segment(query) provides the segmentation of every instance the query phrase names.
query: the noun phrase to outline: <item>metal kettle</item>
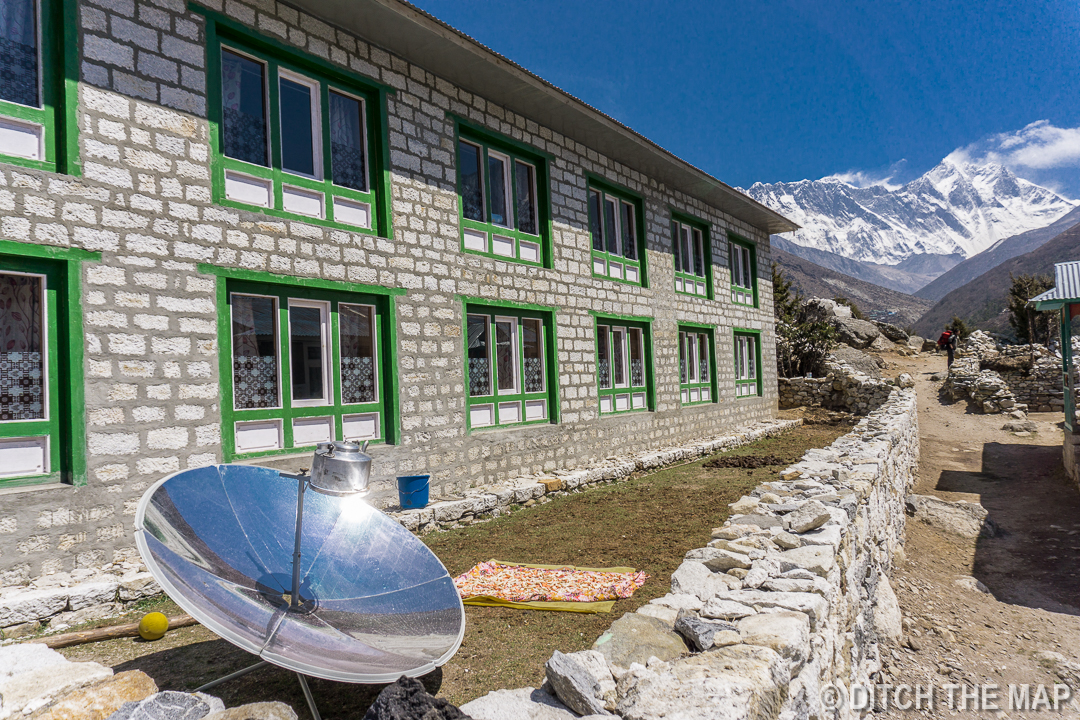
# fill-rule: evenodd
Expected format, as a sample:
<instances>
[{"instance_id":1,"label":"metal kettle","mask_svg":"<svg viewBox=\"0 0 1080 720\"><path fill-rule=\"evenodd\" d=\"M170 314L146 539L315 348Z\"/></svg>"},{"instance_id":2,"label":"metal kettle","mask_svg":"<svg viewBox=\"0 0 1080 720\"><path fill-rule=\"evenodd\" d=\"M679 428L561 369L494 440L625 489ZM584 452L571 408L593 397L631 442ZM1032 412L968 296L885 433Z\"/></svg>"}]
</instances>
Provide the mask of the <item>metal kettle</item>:
<instances>
[{"instance_id":1,"label":"metal kettle","mask_svg":"<svg viewBox=\"0 0 1080 720\"><path fill-rule=\"evenodd\" d=\"M368 441L361 444L351 442L334 441L319 444L314 456L310 473L310 487L320 493L339 496L346 495L367 494L372 459L366 452Z\"/></svg>"}]
</instances>

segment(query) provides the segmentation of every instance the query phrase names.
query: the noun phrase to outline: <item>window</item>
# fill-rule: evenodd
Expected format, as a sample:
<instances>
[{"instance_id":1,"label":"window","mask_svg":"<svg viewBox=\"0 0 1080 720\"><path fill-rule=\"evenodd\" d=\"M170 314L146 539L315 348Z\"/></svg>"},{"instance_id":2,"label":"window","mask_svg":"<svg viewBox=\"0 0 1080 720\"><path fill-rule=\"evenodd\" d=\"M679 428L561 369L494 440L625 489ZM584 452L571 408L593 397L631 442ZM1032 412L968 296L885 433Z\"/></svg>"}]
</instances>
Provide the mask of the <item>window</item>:
<instances>
[{"instance_id":1,"label":"window","mask_svg":"<svg viewBox=\"0 0 1080 720\"><path fill-rule=\"evenodd\" d=\"M716 402L715 376L713 358L713 335L710 329L680 326L679 331L680 390L682 404L686 405L711 402Z\"/></svg>"},{"instance_id":2,"label":"window","mask_svg":"<svg viewBox=\"0 0 1080 720\"><path fill-rule=\"evenodd\" d=\"M62 12L63 0L0 0L0 158L5 162L54 171L63 169L62 158L65 154L65 97L63 81L66 53L58 39L58 14Z\"/></svg>"},{"instance_id":3,"label":"window","mask_svg":"<svg viewBox=\"0 0 1080 720\"><path fill-rule=\"evenodd\" d=\"M736 331L734 335L736 394L737 397L757 396L761 395L760 348L760 337L757 333L743 332Z\"/></svg>"},{"instance_id":4,"label":"window","mask_svg":"<svg viewBox=\"0 0 1080 720\"><path fill-rule=\"evenodd\" d=\"M757 289L756 284L756 259L752 244L732 238L729 242L729 252L731 268L731 278L732 302L743 305L756 306Z\"/></svg>"},{"instance_id":5,"label":"window","mask_svg":"<svg viewBox=\"0 0 1080 720\"><path fill-rule=\"evenodd\" d=\"M72 421L69 364L69 300L66 289L67 271L62 263L0 256L0 487L71 480Z\"/></svg>"},{"instance_id":6,"label":"window","mask_svg":"<svg viewBox=\"0 0 1080 720\"><path fill-rule=\"evenodd\" d=\"M648 410L650 405L649 390L650 362L646 353L649 327L647 323L622 321L613 319L598 319L596 329L597 367L597 379L601 414L642 410Z\"/></svg>"},{"instance_id":7,"label":"window","mask_svg":"<svg viewBox=\"0 0 1080 720\"><path fill-rule=\"evenodd\" d=\"M644 273L642 268L643 252L643 229L640 199L610 190L590 186L588 193L589 228L592 240L593 275L638 284L644 284Z\"/></svg>"},{"instance_id":8,"label":"window","mask_svg":"<svg viewBox=\"0 0 1080 720\"><path fill-rule=\"evenodd\" d=\"M501 308L466 306L466 363L468 388L469 424L470 429L531 423L551 422L554 405L551 331L551 313L523 312Z\"/></svg>"},{"instance_id":9,"label":"window","mask_svg":"<svg viewBox=\"0 0 1080 720\"><path fill-rule=\"evenodd\" d=\"M231 398L231 440L233 456L272 453L334 440L377 441L386 439L387 393L383 382L387 326L385 298L287 286L229 281L227 285L230 371L227 376Z\"/></svg>"},{"instance_id":10,"label":"window","mask_svg":"<svg viewBox=\"0 0 1080 720\"><path fill-rule=\"evenodd\" d=\"M541 158L493 141L483 141L472 135L463 135L458 142L458 165L460 202L462 218L462 250L494 257L540 265L546 264L546 208L541 199L547 196L546 164Z\"/></svg>"},{"instance_id":11,"label":"window","mask_svg":"<svg viewBox=\"0 0 1080 720\"><path fill-rule=\"evenodd\" d=\"M711 250L707 226L696 221L677 217L672 220L673 255L675 270L675 288L677 292L707 297L711 297Z\"/></svg>"},{"instance_id":12,"label":"window","mask_svg":"<svg viewBox=\"0 0 1080 720\"><path fill-rule=\"evenodd\" d=\"M220 92L212 96L212 117L216 120L215 201L232 206L262 210L268 214L297 219L315 220L354 231L377 232L389 219L380 217L376 145L379 101L378 93L333 72L275 52L259 52L254 46L226 38L214 52L220 63Z\"/></svg>"}]
</instances>

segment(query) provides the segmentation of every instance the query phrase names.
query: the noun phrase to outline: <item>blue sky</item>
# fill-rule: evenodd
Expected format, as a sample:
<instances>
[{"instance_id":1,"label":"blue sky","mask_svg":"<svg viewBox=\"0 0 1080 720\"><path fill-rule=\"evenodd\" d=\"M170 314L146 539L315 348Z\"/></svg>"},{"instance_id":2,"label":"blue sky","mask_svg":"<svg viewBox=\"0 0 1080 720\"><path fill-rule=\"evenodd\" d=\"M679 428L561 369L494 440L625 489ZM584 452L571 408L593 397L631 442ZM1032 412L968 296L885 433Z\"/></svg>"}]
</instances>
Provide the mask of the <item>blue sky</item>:
<instances>
[{"instance_id":1,"label":"blue sky","mask_svg":"<svg viewBox=\"0 0 1080 720\"><path fill-rule=\"evenodd\" d=\"M1050 185L1072 199L1080 197L1080 4L1074 0L900 0L803 0L659 2L644 0L413 0L418 6L734 186L841 175L860 185L885 179L893 183L914 179L954 151L974 160L999 159L1023 177Z\"/></svg>"}]
</instances>

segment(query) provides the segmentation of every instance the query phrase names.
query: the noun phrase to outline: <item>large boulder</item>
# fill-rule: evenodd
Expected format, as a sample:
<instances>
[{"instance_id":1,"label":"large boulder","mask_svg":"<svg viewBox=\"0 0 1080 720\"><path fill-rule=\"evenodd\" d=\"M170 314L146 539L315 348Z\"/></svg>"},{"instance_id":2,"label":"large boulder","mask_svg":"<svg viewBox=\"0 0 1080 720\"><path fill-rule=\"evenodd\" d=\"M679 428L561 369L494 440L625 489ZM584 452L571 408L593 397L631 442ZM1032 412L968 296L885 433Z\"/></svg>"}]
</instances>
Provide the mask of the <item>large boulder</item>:
<instances>
[{"instance_id":1,"label":"large boulder","mask_svg":"<svg viewBox=\"0 0 1080 720\"><path fill-rule=\"evenodd\" d=\"M996 525L988 517L987 511L980 505L961 501L949 502L930 496L911 494L906 497L906 507L908 515L914 517L931 526L949 533L969 538L990 537L996 535Z\"/></svg>"},{"instance_id":2,"label":"large boulder","mask_svg":"<svg viewBox=\"0 0 1080 720\"><path fill-rule=\"evenodd\" d=\"M606 703L614 701L615 685L613 678L602 655L595 651L586 651L582 653L566 654L556 650L545 665L546 678L560 700L579 715L606 714Z\"/></svg>"},{"instance_id":3,"label":"large boulder","mask_svg":"<svg viewBox=\"0 0 1080 720\"><path fill-rule=\"evenodd\" d=\"M879 330L872 322L850 318L833 317L831 321L837 332L838 341L857 349L864 349L870 346L881 334Z\"/></svg>"},{"instance_id":4,"label":"large boulder","mask_svg":"<svg viewBox=\"0 0 1080 720\"><path fill-rule=\"evenodd\" d=\"M157 684L142 671L133 670L120 673L94 685L67 695L53 704L41 714L35 716L35 720L104 720L110 717L126 703L131 702L136 703L158 692Z\"/></svg>"},{"instance_id":5,"label":"large boulder","mask_svg":"<svg viewBox=\"0 0 1080 720\"><path fill-rule=\"evenodd\" d=\"M466 717L476 720L579 720L579 716L545 690L527 687L511 690L498 690L464 704L460 709ZM611 720L611 715L598 716L593 714L580 720L588 720L601 717Z\"/></svg>"},{"instance_id":6,"label":"large boulder","mask_svg":"<svg viewBox=\"0 0 1080 720\"><path fill-rule=\"evenodd\" d=\"M659 717L683 720L753 720L777 717L781 708L790 674L787 661L771 648L737 644L679 659L669 663L654 663L647 667L635 667L620 678L617 714L625 720L654 720Z\"/></svg>"},{"instance_id":7,"label":"large boulder","mask_svg":"<svg viewBox=\"0 0 1080 720\"><path fill-rule=\"evenodd\" d=\"M653 656L663 660L671 660L687 652L687 648L682 638L672 630L672 627L660 619L636 613L626 613L612 624L609 629L598 638L591 648L604 655L609 665L629 668L632 663L644 664Z\"/></svg>"},{"instance_id":8,"label":"large boulder","mask_svg":"<svg viewBox=\"0 0 1080 720\"><path fill-rule=\"evenodd\" d=\"M883 575L878 580L875 596L873 612L873 627L879 639L895 645L899 644L902 638L902 617L900 607L888 577Z\"/></svg>"},{"instance_id":9,"label":"large boulder","mask_svg":"<svg viewBox=\"0 0 1080 720\"><path fill-rule=\"evenodd\" d=\"M419 718L426 720L469 720L469 716L443 698L436 698L427 693L422 683L418 679L403 677L383 689L365 715L363 720L411 720ZM246 720L247 716L242 718L238 715L234 720ZM291 718L297 718L294 713Z\"/></svg>"},{"instance_id":10,"label":"large boulder","mask_svg":"<svg viewBox=\"0 0 1080 720\"><path fill-rule=\"evenodd\" d=\"M112 677L112 670L95 662L69 662L52 666L43 666L36 669L15 674L0 681L0 696L2 703L0 710L0 719L14 718L45 706L74 690Z\"/></svg>"},{"instance_id":11,"label":"large boulder","mask_svg":"<svg viewBox=\"0 0 1080 720\"><path fill-rule=\"evenodd\" d=\"M827 317L831 317L852 318L851 308L849 306L840 304L831 299L821 298L811 298L805 302L808 306L821 308Z\"/></svg>"},{"instance_id":12,"label":"large boulder","mask_svg":"<svg viewBox=\"0 0 1080 720\"><path fill-rule=\"evenodd\" d=\"M845 345L839 345L830 352L828 363L850 366L854 370L874 378L882 377L880 370L884 364L882 360Z\"/></svg>"},{"instance_id":13,"label":"large boulder","mask_svg":"<svg viewBox=\"0 0 1080 720\"><path fill-rule=\"evenodd\" d=\"M873 321L873 323L886 338L897 343L907 344L909 340L909 335L900 327L890 323L878 321Z\"/></svg>"},{"instance_id":14,"label":"large boulder","mask_svg":"<svg viewBox=\"0 0 1080 720\"><path fill-rule=\"evenodd\" d=\"M770 648L789 661L792 676L798 673L810 655L810 628L808 616L800 612L782 611L770 613L761 613L741 619L737 624L742 643Z\"/></svg>"}]
</instances>

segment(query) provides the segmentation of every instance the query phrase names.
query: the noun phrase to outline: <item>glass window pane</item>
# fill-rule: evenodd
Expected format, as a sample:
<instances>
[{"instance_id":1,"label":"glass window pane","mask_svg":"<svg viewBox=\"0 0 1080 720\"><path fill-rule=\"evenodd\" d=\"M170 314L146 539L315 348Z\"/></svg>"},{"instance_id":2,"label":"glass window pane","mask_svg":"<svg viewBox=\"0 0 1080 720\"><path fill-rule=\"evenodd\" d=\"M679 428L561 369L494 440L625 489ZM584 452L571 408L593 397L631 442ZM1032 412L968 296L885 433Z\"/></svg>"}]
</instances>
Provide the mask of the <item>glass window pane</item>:
<instances>
[{"instance_id":1,"label":"glass window pane","mask_svg":"<svg viewBox=\"0 0 1080 720\"><path fill-rule=\"evenodd\" d=\"M689 334L686 339L687 369L687 382L697 382L696 342L696 338L694 334Z\"/></svg>"},{"instance_id":2,"label":"glass window pane","mask_svg":"<svg viewBox=\"0 0 1080 720\"><path fill-rule=\"evenodd\" d=\"M730 249L729 253L731 264L732 283L736 285L740 285L742 276L741 269L741 256L739 252L739 247L733 244L729 245Z\"/></svg>"},{"instance_id":3,"label":"glass window pane","mask_svg":"<svg viewBox=\"0 0 1080 720\"><path fill-rule=\"evenodd\" d=\"M467 322L468 346L467 350L469 377L469 396L486 396L491 394L490 367L490 356L487 318L484 316L468 315Z\"/></svg>"},{"instance_id":4,"label":"glass window pane","mask_svg":"<svg viewBox=\"0 0 1080 720\"><path fill-rule=\"evenodd\" d=\"M264 65L227 50L222 50L222 73L223 149L226 156L254 164L267 166L267 129L264 84Z\"/></svg>"},{"instance_id":5,"label":"glass window pane","mask_svg":"<svg viewBox=\"0 0 1080 720\"><path fill-rule=\"evenodd\" d=\"M597 335L598 379L600 388L611 388L610 333L608 326L598 326Z\"/></svg>"},{"instance_id":6,"label":"glass window pane","mask_svg":"<svg viewBox=\"0 0 1080 720\"><path fill-rule=\"evenodd\" d=\"M619 329L612 331L612 359L614 382L616 387L622 387L626 385L625 366L625 349L626 335L624 330Z\"/></svg>"},{"instance_id":7,"label":"glass window pane","mask_svg":"<svg viewBox=\"0 0 1080 720\"><path fill-rule=\"evenodd\" d=\"M277 321L276 302L274 298L232 295L232 337L234 406L238 409L272 408L279 407L278 361L277 356Z\"/></svg>"},{"instance_id":8,"label":"glass window pane","mask_svg":"<svg viewBox=\"0 0 1080 720\"><path fill-rule=\"evenodd\" d=\"M28 106L40 107L38 92L37 8L35 0L0 0L0 99Z\"/></svg>"},{"instance_id":9,"label":"glass window pane","mask_svg":"<svg viewBox=\"0 0 1080 720\"><path fill-rule=\"evenodd\" d=\"M495 325L495 331L498 390L503 391L512 391L516 389L516 370L517 364L514 349L514 322L507 320L496 320Z\"/></svg>"},{"instance_id":10,"label":"glass window pane","mask_svg":"<svg viewBox=\"0 0 1080 720\"><path fill-rule=\"evenodd\" d=\"M507 169L506 159L489 152L488 157L488 180L490 187L491 222L509 228L510 224L508 217L508 200L506 191L507 185L506 179Z\"/></svg>"},{"instance_id":11,"label":"glass window pane","mask_svg":"<svg viewBox=\"0 0 1080 720\"><path fill-rule=\"evenodd\" d=\"M740 249L743 259L742 263L743 275L743 287L748 288L752 288L752 268L750 254L750 250L744 247Z\"/></svg>"},{"instance_id":12,"label":"glass window pane","mask_svg":"<svg viewBox=\"0 0 1080 720\"><path fill-rule=\"evenodd\" d=\"M629 329L630 379L632 387L643 387L645 383L643 345L643 335L640 329Z\"/></svg>"},{"instance_id":13,"label":"glass window pane","mask_svg":"<svg viewBox=\"0 0 1080 720\"><path fill-rule=\"evenodd\" d=\"M710 356L708 349L707 335L702 334L697 336L698 340L699 382L708 382L710 378L709 364Z\"/></svg>"},{"instance_id":14,"label":"glass window pane","mask_svg":"<svg viewBox=\"0 0 1080 720\"><path fill-rule=\"evenodd\" d=\"M281 77L279 91L281 123L281 138L282 166L285 170L311 176L315 175L314 141L312 103L312 87Z\"/></svg>"},{"instance_id":15,"label":"glass window pane","mask_svg":"<svg viewBox=\"0 0 1080 720\"><path fill-rule=\"evenodd\" d=\"M604 223L607 239L607 252L618 255L619 253L619 243L617 219L616 201L609 198L604 198Z\"/></svg>"},{"instance_id":16,"label":"glass window pane","mask_svg":"<svg viewBox=\"0 0 1080 720\"><path fill-rule=\"evenodd\" d=\"M325 311L318 307L291 305L289 309L290 354L292 387L292 399L297 400L325 400L324 381L324 349Z\"/></svg>"},{"instance_id":17,"label":"glass window pane","mask_svg":"<svg viewBox=\"0 0 1080 720\"><path fill-rule=\"evenodd\" d=\"M522 350L524 370L524 393L530 393L543 392L545 383L544 376L542 325L541 320L525 318L521 320L522 338Z\"/></svg>"},{"instance_id":18,"label":"glass window pane","mask_svg":"<svg viewBox=\"0 0 1080 720\"><path fill-rule=\"evenodd\" d=\"M43 279L39 277L0 273L0 421L46 419L45 394L46 378L44 338L45 325L44 312Z\"/></svg>"},{"instance_id":19,"label":"glass window pane","mask_svg":"<svg viewBox=\"0 0 1080 720\"><path fill-rule=\"evenodd\" d=\"M686 346L686 334L681 332L679 334L680 376L680 383L687 383L687 369Z\"/></svg>"},{"instance_id":20,"label":"glass window pane","mask_svg":"<svg viewBox=\"0 0 1080 720\"><path fill-rule=\"evenodd\" d=\"M682 259L679 225L676 223L672 223L672 244L674 267L676 271L682 270Z\"/></svg>"},{"instance_id":21,"label":"glass window pane","mask_svg":"<svg viewBox=\"0 0 1080 720\"><path fill-rule=\"evenodd\" d=\"M692 266L691 253L692 253L690 237L690 229L686 226L680 224L679 229L683 263L682 271L686 272L690 272Z\"/></svg>"},{"instance_id":22,"label":"glass window pane","mask_svg":"<svg viewBox=\"0 0 1080 720\"><path fill-rule=\"evenodd\" d=\"M464 142L459 142L458 155L461 184L462 211L465 218L480 222L485 222L480 153L480 147Z\"/></svg>"},{"instance_id":23,"label":"glass window pane","mask_svg":"<svg viewBox=\"0 0 1080 720\"><path fill-rule=\"evenodd\" d=\"M746 337L747 351L746 355L747 359L747 370L746 377L749 379L756 379L756 344L753 338Z\"/></svg>"},{"instance_id":24,"label":"glass window pane","mask_svg":"<svg viewBox=\"0 0 1080 720\"><path fill-rule=\"evenodd\" d=\"M705 277L704 264L703 239L703 233L697 229L693 229L694 255L694 274L700 277Z\"/></svg>"},{"instance_id":25,"label":"glass window pane","mask_svg":"<svg viewBox=\"0 0 1080 720\"><path fill-rule=\"evenodd\" d=\"M329 99L332 180L334 184L362 191L368 190L363 127L363 105L359 100L330 91Z\"/></svg>"},{"instance_id":26,"label":"glass window pane","mask_svg":"<svg viewBox=\"0 0 1080 720\"><path fill-rule=\"evenodd\" d=\"M589 225L592 236L592 246L594 250L604 251L604 241L601 218L601 211L602 195L597 191L589 191Z\"/></svg>"},{"instance_id":27,"label":"glass window pane","mask_svg":"<svg viewBox=\"0 0 1080 720\"><path fill-rule=\"evenodd\" d=\"M736 379L738 380L743 378L742 369L742 361L743 339L742 337L735 337L735 371Z\"/></svg>"},{"instance_id":28,"label":"glass window pane","mask_svg":"<svg viewBox=\"0 0 1080 720\"><path fill-rule=\"evenodd\" d=\"M621 211L620 215L622 244L623 255L627 258L633 260L637 259L637 252L636 229L634 218L634 206L624 202L619 205L621 205Z\"/></svg>"},{"instance_id":29,"label":"glass window pane","mask_svg":"<svg viewBox=\"0 0 1080 720\"><path fill-rule=\"evenodd\" d=\"M375 370L375 335L374 308L370 306L347 304L338 305L340 343L342 402L346 404L369 403L377 400L377 388Z\"/></svg>"},{"instance_id":30,"label":"glass window pane","mask_svg":"<svg viewBox=\"0 0 1080 720\"><path fill-rule=\"evenodd\" d=\"M536 203L535 194L534 169L531 165L514 160L515 170L517 210L517 228L522 231L533 235L537 234Z\"/></svg>"}]
</instances>

